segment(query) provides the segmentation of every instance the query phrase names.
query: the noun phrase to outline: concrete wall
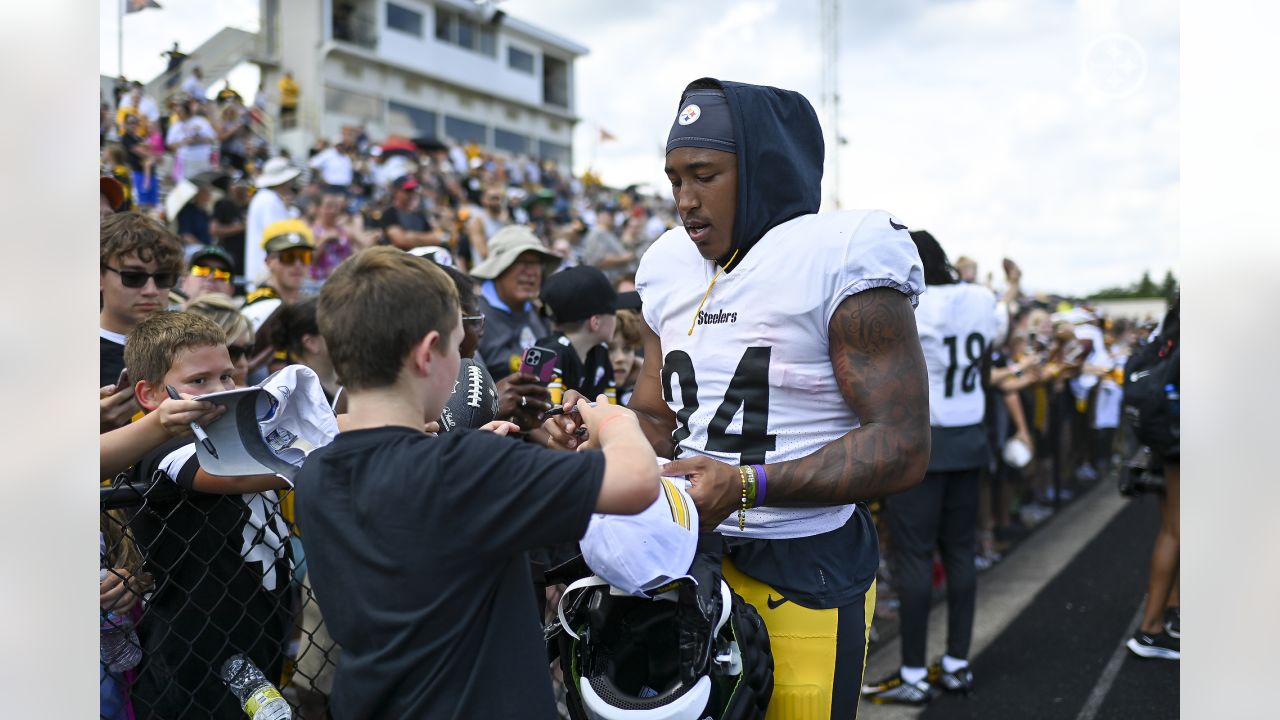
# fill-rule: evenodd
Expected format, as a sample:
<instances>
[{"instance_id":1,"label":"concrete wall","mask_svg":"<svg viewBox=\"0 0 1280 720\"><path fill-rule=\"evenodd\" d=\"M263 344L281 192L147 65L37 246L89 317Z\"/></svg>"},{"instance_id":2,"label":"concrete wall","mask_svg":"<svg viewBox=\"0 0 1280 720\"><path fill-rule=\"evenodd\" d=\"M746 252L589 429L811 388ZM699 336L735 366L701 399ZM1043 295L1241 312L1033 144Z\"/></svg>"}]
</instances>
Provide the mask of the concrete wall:
<instances>
[{"instance_id":1,"label":"concrete wall","mask_svg":"<svg viewBox=\"0 0 1280 720\"><path fill-rule=\"evenodd\" d=\"M1087 301L1105 316L1113 318L1124 318L1142 321L1150 319L1159 322L1167 311L1167 304L1163 298L1139 298L1135 299L1095 299Z\"/></svg>"}]
</instances>

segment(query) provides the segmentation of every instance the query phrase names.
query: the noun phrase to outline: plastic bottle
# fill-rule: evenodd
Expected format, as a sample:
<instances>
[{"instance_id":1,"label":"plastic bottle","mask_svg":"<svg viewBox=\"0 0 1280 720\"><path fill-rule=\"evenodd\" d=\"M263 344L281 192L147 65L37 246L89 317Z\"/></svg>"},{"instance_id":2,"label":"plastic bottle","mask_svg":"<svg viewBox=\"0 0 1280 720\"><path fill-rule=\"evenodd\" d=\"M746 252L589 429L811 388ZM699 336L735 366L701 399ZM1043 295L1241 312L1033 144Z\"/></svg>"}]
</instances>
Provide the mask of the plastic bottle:
<instances>
[{"instance_id":1,"label":"plastic bottle","mask_svg":"<svg viewBox=\"0 0 1280 720\"><path fill-rule=\"evenodd\" d=\"M291 720L292 714L291 707L278 690L249 658L241 653L230 657L221 668L220 676L237 699L247 716L253 720Z\"/></svg>"},{"instance_id":2,"label":"plastic bottle","mask_svg":"<svg viewBox=\"0 0 1280 720\"><path fill-rule=\"evenodd\" d=\"M123 672L137 666L143 657L142 649L131 619L127 614L117 614L113 612L100 612L100 661L107 670L114 673ZM105 540L100 533L100 555L105 563L106 556ZM100 567L100 582L105 581L111 571L105 567Z\"/></svg>"}]
</instances>

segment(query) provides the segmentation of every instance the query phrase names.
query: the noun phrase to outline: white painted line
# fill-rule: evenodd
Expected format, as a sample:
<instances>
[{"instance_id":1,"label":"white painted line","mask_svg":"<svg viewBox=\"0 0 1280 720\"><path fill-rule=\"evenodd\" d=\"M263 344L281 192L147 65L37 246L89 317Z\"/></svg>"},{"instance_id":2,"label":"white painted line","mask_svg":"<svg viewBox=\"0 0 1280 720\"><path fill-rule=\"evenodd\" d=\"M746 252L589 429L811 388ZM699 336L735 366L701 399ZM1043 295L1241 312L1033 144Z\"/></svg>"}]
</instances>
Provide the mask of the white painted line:
<instances>
[{"instance_id":1,"label":"white painted line","mask_svg":"<svg viewBox=\"0 0 1280 720\"><path fill-rule=\"evenodd\" d=\"M1123 662L1125 656L1128 652L1127 642L1135 633L1140 623L1146 603L1146 596L1144 595L1133 618L1119 644L1099 677L1098 681L1086 702L1076 717L1076 720L1094 720L1103 702L1107 696Z\"/></svg>"}]
</instances>

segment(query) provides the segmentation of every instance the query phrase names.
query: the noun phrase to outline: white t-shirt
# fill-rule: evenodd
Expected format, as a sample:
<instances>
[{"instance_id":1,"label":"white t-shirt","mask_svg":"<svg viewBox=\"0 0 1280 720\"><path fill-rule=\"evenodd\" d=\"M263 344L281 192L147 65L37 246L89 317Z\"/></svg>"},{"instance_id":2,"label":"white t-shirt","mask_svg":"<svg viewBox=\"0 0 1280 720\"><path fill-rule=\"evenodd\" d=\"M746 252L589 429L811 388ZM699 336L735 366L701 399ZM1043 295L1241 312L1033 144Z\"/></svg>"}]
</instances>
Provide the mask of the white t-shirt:
<instances>
[{"instance_id":1,"label":"white t-shirt","mask_svg":"<svg viewBox=\"0 0 1280 720\"><path fill-rule=\"evenodd\" d=\"M210 160L216 135L207 119L198 115L194 115L188 119L171 124L166 135L166 145L175 145L191 138L200 137L206 141L195 144L185 145L177 148L175 154L186 166L203 168ZM193 174L187 171L186 176Z\"/></svg>"},{"instance_id":2,"label":"white t-shirt","mask_svg":"<svg viewBox=\"0 0 1280 720\"><path fill-rule=\"evenodd\" d=\"M309 162L309 166L319 170L324 184L347 187L353 181L353 165L350 157L340 152L335 148L329 147L314 156Z\"/></svg>"},{"instance_id":3,"label":"white t-shirt","mask_svg":"<svg viewBox=\"0 0 1280 720\"><path fill-rule=\"evenodd\" d=\"M701 455L734 465L786 461L807 456L859 426L859 420L841 396L829 358L828 324L839 303L848 296L876 287L891 287L915 299L925 289L918 253L906 230L895 230L887 212L862 210L803 215L768 231L731 272L722 274L712 289L690 337L689 330L699 304L718 267L701 257L682 226L665 232L642 258L637 274L637 288L642 298L644 318L660 337L665 358L661 358L664 398L679 420L675 434L678 457ZM723 534L767 538L806 537L842 527L854 510L852 505L802 508L763 507L747 510L747 531L738 531L736 515L717 529Z\"/></svg>"},{"instance_id":4,"label":"white t-shirt","mask_svg":"<svg viewBox=\"0 0 1280 720\"><path fill-rule=\"evenodd\" d=\"M192 96L192 98L199 100L206 100L206 92L205 87L200 79L198 79L192 74L182 85L183 91Z\"/></svg>"},{"instance_id":5,"label":"white t-shirt","mask_svg":"<svg viewBox=\"0 0 1280 720\"><path fill-rule=\"evenodd\" d=\"M1092 324L1085 323L1076 326L1074 332L1076 338L1080 340L1087 340L1092 342L1092 347L1089 355L1085 360L1086 365L1094 365L1110 371L1114 366L1114 362L1106 347L1104 334L1102 329ZM1095 375L1086 373L1072 379L1069 384L1074 396L1080 399L1085 398L1093 387L1098 384L1099 378Z\"/></svg>"},{"instance_id":6,"label":"white t-shirt","mask_svg":"<svg viewBox=\"0 0 1280 720\"><path fill-rule=\"evenodd\" d=\"M154 99L146 95L142 95L138 104L137 111L142 115L147 118L150 123L156 123L159 119L159 109ZM120 107L129 107L135 107L131 96L126 95L121 98Z\"/></svg>"},{"instance_id":7,"label":"white t-shirt","mask_svg":"<svg viewBox=\"0 0 1280 720\"><path fill-rule=\"evenodd\" d=\"M289 219L290 213L279 194L268 188L263 188L254 193L247 210L245 244L245 262L244 277L251 283L255 284L265 277L266 273L265 261L266 253L262 246L263 231L271 224L278 221Z\"/></svg>"},{"instance_id":8,"label":"white t-shirt","mask_svg":"<svg viewBox=\"0 0 1280 720\"><path fill-rule=\"evenodd\" d=\"M928 371L929 385L930 425L936 427L963 427L982 422L985 406L985 398L981 383L982 364L994 341L998 325L996 298L990 290L980 285L958 283L929 286L927 294L920 299L916 312L917 328Z\"/></svg>"}]
</instances>

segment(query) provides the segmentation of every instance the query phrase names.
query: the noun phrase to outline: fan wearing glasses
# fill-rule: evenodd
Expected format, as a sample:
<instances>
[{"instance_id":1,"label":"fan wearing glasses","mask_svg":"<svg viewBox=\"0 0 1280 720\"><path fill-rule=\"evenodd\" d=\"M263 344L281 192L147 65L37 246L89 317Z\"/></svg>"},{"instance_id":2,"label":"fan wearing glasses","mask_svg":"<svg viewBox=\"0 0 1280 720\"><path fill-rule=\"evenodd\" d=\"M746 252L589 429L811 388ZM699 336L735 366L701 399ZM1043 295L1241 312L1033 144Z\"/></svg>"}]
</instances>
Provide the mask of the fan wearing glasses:
<instances>
[{"instance_id":1,"label":"fan wearing glasses","mask_svg":"<svg viewBox=\"0 0 1280 720\"><path fill-rule=\"evenodd\" d=\"M269 276L265 284L248 295L242 313L251 321L255 334L280 306L292 304L299 299L302 286L308 276L315 246L312 232L304 221L295 218L272 223L264 230L262 246L267 253L266 262Z\"/></svg>"},{"instance_id":2,"label":"fan wearing glasses","mask_svg":"<svg viewBox=\"0 0 1280 720\"><path fill-rule=\"evenodd\" d=\"M191 257L187 275L182 278L181 293L184 297L184 303L206 294L214 293L231 297L234 292L233 279L234 261L227 249L214 245L205 245L196 250Z\"/></svg>"},{"instance_id":3,"label":"fan wearing glasses","mask_svg":"<svg viewBox=\"0 0 1280 720\"><path fill-rule=\"evenodd\" d=\"M123 350L126 338L143 319L167 307L167 292L177 284L183 265L183 249L177 237L159 222L134 211L107 216L100 223L100 404L102 432L123 426L140 409L127 382L115 388L124 367Z\"/></svg>"}]
</instances>

